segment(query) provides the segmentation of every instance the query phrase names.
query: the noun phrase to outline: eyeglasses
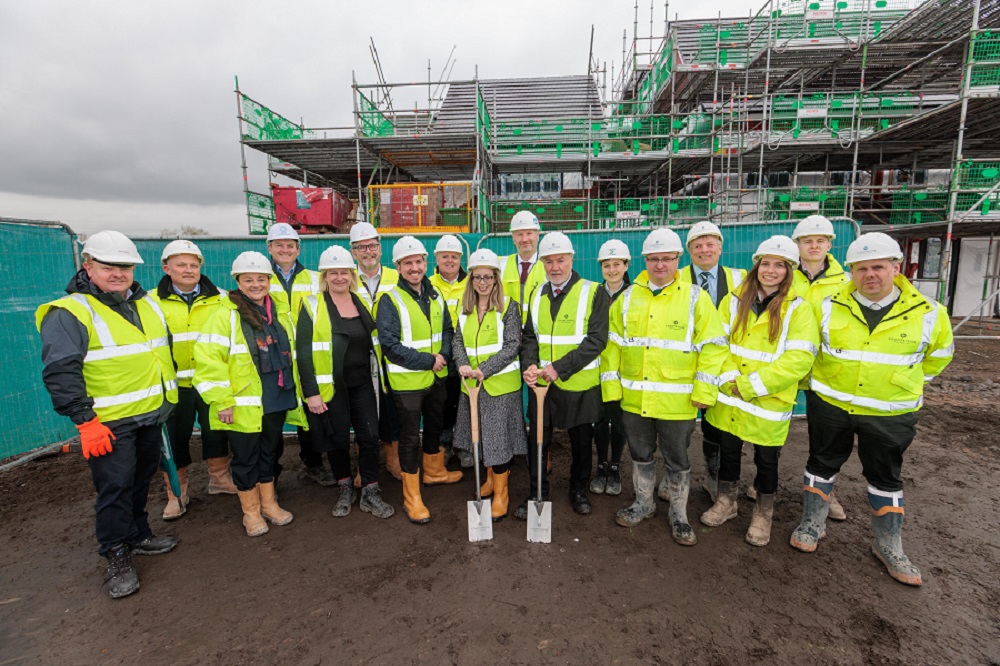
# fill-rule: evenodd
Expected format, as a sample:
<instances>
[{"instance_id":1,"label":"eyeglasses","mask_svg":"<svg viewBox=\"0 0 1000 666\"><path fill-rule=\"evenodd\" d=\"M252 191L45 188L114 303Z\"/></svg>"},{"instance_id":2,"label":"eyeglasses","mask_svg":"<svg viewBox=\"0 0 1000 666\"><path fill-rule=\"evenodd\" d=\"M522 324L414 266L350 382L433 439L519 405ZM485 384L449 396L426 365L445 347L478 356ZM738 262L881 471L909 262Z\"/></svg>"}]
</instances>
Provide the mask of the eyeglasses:
<instances>
[{"instance_id":1,"label":"eyeglasses","mask_svg":"<svg viewBox=\"0 0 1000 666\"><path fill-rule=\"evenodd\" d=\"M471 280L475 282L486 283L494 281L495 277L492 275L477 275L471 277Z\"/></svg>"},{"instance_id":2,"label":"eyeglasses","mask_svg":"<svg viewBox=\"0 0 1000 666\"><path fill-rule=\"evenodd\" d=\"M364 252L377 250L380 246L380 242L371 242L373 243L361 244L352 245L352 249Z\"/></svg>"},{"instance_id":3,"label":"eyeglasses","mask_svg":"<svg viewBox=\"0 0 1000 666\"><path fill-rule=\"evenodd\" d=\"M668 264L676 262L679 260L679 256L669 257L657 257L655 258L648 256L645 259L647 264L651 264L655 265L660 264Z\"/></svg>"}]
</instances>

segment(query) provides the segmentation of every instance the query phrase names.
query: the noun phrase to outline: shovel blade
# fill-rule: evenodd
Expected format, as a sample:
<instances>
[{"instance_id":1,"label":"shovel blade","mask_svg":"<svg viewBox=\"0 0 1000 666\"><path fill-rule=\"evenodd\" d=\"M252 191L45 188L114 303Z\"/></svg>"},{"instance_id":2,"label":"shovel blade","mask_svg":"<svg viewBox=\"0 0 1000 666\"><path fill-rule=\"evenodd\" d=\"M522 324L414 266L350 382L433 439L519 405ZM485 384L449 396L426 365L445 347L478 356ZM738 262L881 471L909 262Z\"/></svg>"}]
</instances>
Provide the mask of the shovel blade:
<instances>
[{"instance_id":1,"label":"shovel blade","mask_svg":"<svg viewBox=\"0 0 1000 666\"><path fill-rule=\"evenodd\" d=\"M491 501L487 499L478 501L468 501L467 505L469 538L469 542L489 541L493 539L493 535L491 509Z\"/></svg>"},{"instance_id":2,"label":"shovel blade","mask_svg":"<svg viewBox=\"0 0 1000 666\"><path fill-rule=\"evenodd\" d=\"M528 509L527 532L527 541L533 543L551 543L552 533L552 503L549 501L540 502L534 501L529 501Z\"/></svg>"}]
</instances>

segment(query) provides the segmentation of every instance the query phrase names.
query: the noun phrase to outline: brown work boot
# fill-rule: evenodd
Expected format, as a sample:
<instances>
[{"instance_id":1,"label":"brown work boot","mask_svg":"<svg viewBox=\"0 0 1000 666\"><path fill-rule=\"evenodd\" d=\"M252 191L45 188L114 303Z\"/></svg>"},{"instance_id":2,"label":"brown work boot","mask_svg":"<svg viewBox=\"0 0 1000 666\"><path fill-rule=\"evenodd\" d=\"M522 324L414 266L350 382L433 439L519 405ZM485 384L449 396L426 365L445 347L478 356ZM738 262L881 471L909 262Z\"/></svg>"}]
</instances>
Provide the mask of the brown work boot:
<instances>
[{"instance_id":1,"label":"brown work boot","mask_svg":"<svg viewBox=\"0 0 1000 666\"><path fill-rule=\"evenodd\" d=\"M494 473L492 468L487 468L487 477L485 482L481 485L480 492L481 496L484 498L490 497L494 492Z\"/></svg>"},{"instance_id":2,"label":"brown work boot","mask_svg":"<svg viewBox=\"0 0 1000 666\"><path fill-rule=\"evenodd\" d=\"M769 543L773 516L775 494L758 493L750 525L744 539L751 545L762 547Z\"/></svg>"},{"instance_id":3,"label":"brown work boot","mask_svg":"<svg viewBox=\"0 0 1000 666\"><path fill-rule=\"evenodd\" d=\"M446 469L444 459L444 452L440 450L435 454L423 454L423 484L427 486L433 485L452 484L462 481L463 476L462 472L451 472Z\"/></svg>"},{"instance_id":4,"label":"brown work boot","mask_svg":"<svg viewBox=\"0 0 1000 666\"><path fill-rule=\"evenodd\" d=\"M397 480L401 480L401 470L398 450L399 444L398 440L390 443L383 443L386 461L385 466L388 473Z\"/></svg>"},{"instance_id":5,"label":"brown work boot","mask_svg":"<svg viewBox=\"0 0 1000 666\"><path fill-rule=\"evenodd\" d=\"M261 515L273 524L279 526L287 525L293 521L293 515L289 512L283 509L278 505L273 482L258 484L260 495Z\"/></svg>"},{"instance_id":6,"label":"brown work boot","mask_svg":"<svg viewBox=\"0 0 1000 666\"><path fill-rule=\"evenodd\" d=\"M491 503L491 516L493 522L501 522L506 516L508 511L509 499L509 490L508 486L509 474L509 470L501 474L493 474L491 469L489 473L491 475L493 488L493 497Z\"/></svg>"},{"instance_id":7,"label":"brown work boot","mask_svg":"<svg viewBox=\"0 0 1000 666\"><path fill-rule=\"evenodd\" d=\"M717 527L738 516L738 506L737 502L738 488L738 483L720 480L718 484L718 497L713 506L701 515L700 520L706 526Z\"/></svg>"},{"instance_id":8,"label":"brown work boot","mask_svg":"<svg viewBox=\"0 0 1000 666\"><path fill-rule=\"evenodd\" d=\"M420 486L419 473L411 474L401 472L402 477L404 501L404 509L409 520L416 524L423 524L427 523L431 520L429 511L423 503L420 491Z\"/></svg>"},{"instance_id":9,"label":"brown work boot","mask_svg":"<svg viewBox=\"0 0 1000 666\"><path fill-rule=\"evenodd\" d=\"M179 497L174 495L170 485L169 476L165 471L163 475L167 496L167 501L162 514L163 521L170 521L178 519L186 513L186 504L181 502Z\"/></svg>"},{"instance_id":10,"label":"brown work boot","mask_svg":"<svg viewBox=\"0 0 1000 666\"><path fill-rule=\"evenodd\" d=\"M267 533L269 529L266 522L261 514L261 509L259 487L256 485L253 489L246 491L238 491L239 498L243 512L243 523L248 537L253 537L260 536Z\"/></svg>"},{"instance_id":11,"label":"brown work boot","mask_svg":"<svg viewBox=\"0 0 1000 666\"><path fill-rule=\"evenodd\" d=\"M218 494L236 494L238 490L233 482L229 468L229 461L228 457L213 457L205 460L209 475L209 479L207 492L211 495Z\"/></svg>"},{"instance_id":12,"label":"brown work boot","mask_svg":"<svg viewBox=\"0 0 1000 666\"><path fill-rule=\"evenodd\" d=\"M835 521L845 521L847 517L845 510L836 497L834 492L831 492L829 496L829 509L828 518Z\"/></svg>"}]
</instances>

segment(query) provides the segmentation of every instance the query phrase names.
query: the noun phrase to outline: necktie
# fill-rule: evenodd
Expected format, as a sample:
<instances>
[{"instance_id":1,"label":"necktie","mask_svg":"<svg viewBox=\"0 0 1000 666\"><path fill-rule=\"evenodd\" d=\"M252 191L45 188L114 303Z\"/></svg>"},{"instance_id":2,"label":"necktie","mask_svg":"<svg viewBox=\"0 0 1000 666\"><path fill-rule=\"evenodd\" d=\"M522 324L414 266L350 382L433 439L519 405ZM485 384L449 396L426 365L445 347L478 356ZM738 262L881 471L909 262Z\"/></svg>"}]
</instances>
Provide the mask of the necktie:
<instances>
[{"instance_id":1,"label":"necktie","mask_svg":"<svg viewBox=\"0 0 1000 666\"><path fill-rule=\"evenodd\" d=\"M553 293L553 297L556 298L560 296L562 290L558 288L556 288Z\"/></svg>"},{"instance_id":2,"label":"necktie","mask_svg":"<svg viewBox=\"0 0 1000 666\"><path fill-rule=\"evenodd\" d=\"M700 274L700 286L707 291L709 288L709 281L710 273L707 271L702 271Z\"/></svg>"},{"instance_id":3,"label":"necktie","mask_svg":"<svg viewBox=\"0 0 1000 666\"><path fill-rule=\"evenodd\" d=\"M522 261L521 266L520 281L521 285L525 284L527 280L531 265L531 263L527 261Z\"/></svg>"}]
</instances>

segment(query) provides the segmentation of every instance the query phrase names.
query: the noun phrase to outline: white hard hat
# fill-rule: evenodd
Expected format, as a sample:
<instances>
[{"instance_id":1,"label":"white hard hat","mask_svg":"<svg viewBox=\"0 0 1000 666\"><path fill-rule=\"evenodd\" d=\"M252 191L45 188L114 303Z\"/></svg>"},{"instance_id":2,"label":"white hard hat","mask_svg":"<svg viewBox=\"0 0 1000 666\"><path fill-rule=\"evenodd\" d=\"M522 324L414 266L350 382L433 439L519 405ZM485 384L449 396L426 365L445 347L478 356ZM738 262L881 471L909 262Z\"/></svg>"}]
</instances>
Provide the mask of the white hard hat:
<instances>
[{"instance_id":1,"label":"white hard hat","mask_svg":"<svg viewBox=\"0 0 1000 666\"><path fill-rule=\"evenodd\" d=\"M240 254L233 262L231 272L232 277L237 278L240 274L247 273L257 273L269 275L273 275L273 269L270 260L260 252L252 251L247 251Z\"/></svg>"},{"instance_id":2,"label":"white hard hat","mask_svg":"<svg viewBox=\"0 0 1000 666\"><path fill-rule=\"evenodd\" d=\"M340 246L331 246L322 252L319 260L318 269L320 271L332 269L347 269L356 270L357 267L351 253L346 249Z\"/></svg>"},{"instance_id":3,"label":"white hard hat","mask_svg":"<svg viewBox=\"0 0 1000 666\"><path fill-rule=\"evenodd\" d=\"M379 238L379 234L375 227L369 223L363 222L358 222L351 227L349 237L351 244L361 241L368 240L374 238Z\"/></svg>"},{"instance_id":4,"label":"white hard hat","mask_svg":"<svg viewBox=\"0 0 1000 666\"><path fill-rule=\"evenodd\" d=\"M470 255L467 268L471 272L472 269L479 267L485 267L497 270L501 270L498 256L492 251L486 248L477 250Z\"/></svg>"},{"instance_id":5,"label":"white hard hat","mask_svg":"<svg viewBox=\"0 0 1000 666\"><path fill-rule=\"evenodd\" d=\"M652 230L643 242L642 253L644 256L650 254L675 252L682 255L684 251L679 235L671 229L661 228Z\"/></svg>"},{"instance_id":6,"label":"white hard hat","mask_svg":"<svg viewBox=\"0 0 1000 666\"><path fill-rule=\"evenodd\" d=\"M559 254L576 254L572 243L567 235L559 231L555 231L546 234L539 243L538 252L539 258Z\"/></svg>"},{"instance_id":7,"label":"white hard hat","mask_svg":"<svg viewBox=\"0 0 1000 666\"><path fill-rule=\"evenodd\" d=\"M299 241L299 235L293 227L287 223L276 223L269 228L267 236L267 242L269 243L275 240L292 240Z\"/></svg>"},{"instance_id":8,"label":"white hard hat","mask_svg":"<svg viewBox=\"0 0 1000 666\"><path fill-rule=\"evenodd\" d=\"M417 255L427 256L427 251L423 244L413 236L403 236L394 244L392 254L394 263L398 263L403 259L410 256Z\"/></svg>"},{"instance_id":9,"label":"white hard hat","mask_svg":"<svg viewBox=\"0 0 1000 666\"><path fill-rule=\"evenodd\" d=\"M607 241L600 247L598 257L599 262L609 259L619 259L629 261L631 257L628 246L623 242L617 239L612 239Z\"/></svg>"},{"instance_id":10,"label":"white hard hat","mask_svg":"<svg viewBox=\"0 0 1000 666\"><path fill-rule=\"evenodd\" d=\"M130 239L120 232L111 230L96 232L86 240L81 253L99 262L109 264L136 265L144 263L135 245Z\"/></svg>"},{"instance_id":11,"label":"white hard hat","mask_svg":"<svg viewBox=\"0 0 1000 666\"><path fill-rule=\"evenodd\" d=\"M161 256L161 262L165 263L170 257L185 254L193 255L199 258L203 264L205 258L196 244L188 240L179 239L168 243L164 249Z\"/></svg>"},{"instance_id":12,"label":"white hard hat","mask_svg":"<svg viewBox=\"0 0 1000 666\"><path fill-rule=\"evenodd\" d=\"M688 232L686 243L689 246L696 239L705 236L715 236L719 238L721 243L723 239L723 234L717 225L709 221L701 221L692 226Z\"/></svg>"},{"instance_id":13,"label":"white hard hat","mask_svg":"<svg viewBox=\"0 0 1000 666\"><path fill-rule=\"evenodd\" d=\"M451 234L444 234L438 241L434 249L435 254L442 252L453 252L461 255L464 254L463 245L459 238Z\"/></svg>"},{"instance_id":14,"label":"white hard hat","mask_svg":"<svg viewBox=\"0 0 1000 666\"><path fill-rule=\"evenodd\" d=\"M793 266L798 266L800 257L798 246L791 238L783 235L775 235L761 243L752 257L753 263L757 263L759 259L765 256L776 256L785 260Z\"/></svg>"},{"instance_id":15,"label":"white hard hat","mask_svg":"<svg viewBox=\"0 0 1000 666\"><path fill-rule=\"evenodd\" d=\"M860 236L851 243L847 251L845 263L849 266L857 262L878 259L902 260L903 254L897 241L886 234L879 232L870 232Z\"/></svg>"},{"instance_id":16,"label":"white hard hat","mask_svg":"<svg viewBox=\"0 0 1000 666\"><path fill-rule=\"evenodd\" d=\"M833 226L829 219L824 216L816 214L806 217L797 224L791 236L792 240L798 240L800 237L814 235L828 236L831 240L836 238Z\"/></svg>"},{"instance_id":17,"label":"white hard hat","mask_svg":"<svg viewBox=\"0 0 1000 666\"><path fill-rule=\"evenodd\" d=\"M536 215L530 211L524 210L515 214L512 218L510 224L510 232L521 230L540 230L540 224Z\"/></svg>"}]
</instances>

